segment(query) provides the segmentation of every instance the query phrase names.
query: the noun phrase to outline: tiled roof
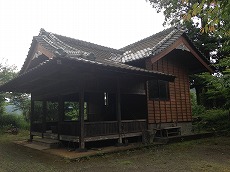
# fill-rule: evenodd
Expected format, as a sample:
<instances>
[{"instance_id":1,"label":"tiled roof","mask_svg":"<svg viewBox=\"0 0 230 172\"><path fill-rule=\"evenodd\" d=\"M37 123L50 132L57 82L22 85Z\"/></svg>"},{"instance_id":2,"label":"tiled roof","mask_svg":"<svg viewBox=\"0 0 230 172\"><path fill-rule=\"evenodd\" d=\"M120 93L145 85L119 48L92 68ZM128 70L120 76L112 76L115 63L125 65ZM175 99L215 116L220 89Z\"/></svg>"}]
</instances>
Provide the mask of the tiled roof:
<instances>
[{"instance_id":1,"label":"tiled roof","mask_svg":"<svg viewBox=\"0 0 230 172\"><path fill-rule=\"evenodd\" d=\"M43 29L41 29L40 34L34 37L32 44L27 57L27 61L36 42L37 42L41 45L46 49L54 53L56 57L45 61L37 66L26 71L20 72L19 76L12 80L17 80L29 74L42 69L46 66L52 64L54 60L60 59L66 61L71 61L79 63L82 63L94 66L97 66L102 69L108 69L115 72L121 72L144 76L153 77L162 77L162 79L170 80L172 81L175 77L172 75L156 71L151 71L144 69L128 65L119 61L114 61L114 60L122 57L124 51L110 48L83 41L47 32ZM25 63L23 67L25 71Z\"/></svg>"},{"instance_id":2,"label":"tiled roof","mask_svg":"<svg viewBox=\"0 0 230 172\"><path fill-rule=\"evenodd\" d=\"M159 53L172 44L186 31L182 29L179 29L172 27L163 31L153 35L134 43L129 45L125 47L120 49L121 51L125 51L125 52L122 57L120 57L116 59L125 63L126 62L132 61L149 57L149 55L155 55Z\"/></svg>"},{"instance_id":3,"label":"tiled roof","mask_svg":"<svg viewBox=\"0 0 230 172\"><path fill-rule=\"evenodd\" d=\"M123 51L107 47L84 41L71 38L55 34L53 35L55 36L64 43L70 46L78 49L79 50L87 52L93 53L97 59L103 59L110 58L116 56L121 56L123 53Z\"/></svg>"},{"instance_id":4,"label":"tiled roof","mask_svg":"<svg viewBox=\"0 0 230 172\"><path fill-rule=\"evenodd\" d=\"M58 53L61 51L69 55L70 56L74 56L85 55L86 57L93 54L94 58L96 58L96 60L111 59L115 57L120 57L123 53L122 51L107 47L98 45L96 44L71 38L64 36L45 31L44 29L41 29L39 34L38 36L34 36L31 45L29 52L22 68L20 72L19 71L20 74L24 73L29 62L29 59L31 55L31 53L36 41L37 42L44 47L44 48L58 56Z\"/></svg>"},{"instance_id":5,"label":"tiled roof","mask_svg":"<svg viewBox=\"0 0 230 172\"><path fill-rule=\"evenodd\" d=\"M193 45L191 40L185 35L185 30L172 27L163 31L136 42L118 50L111 48L75 39L60 35L47 32L43 29L41 29L39 36L35 36L26 60L19 74L24 73L29 62L29 58L31 55L31 50L33 46L35 41L42 45L45 48L51 52L53 52L56 56L60 56L64 54L67 54L72 57L77 56L83 55L83 58L87 57L87 59L92 58L96 61L101 63L105 63L108 59L114 62L121 65L128 62L146 58L152 55L156 55L174 43L180 36L184 35L184 36L198 52L206 63L210 63L201 52ZM103 60L107 59L106 61Z\"/></svg>"},{"instance_id":6,"label":"tiled roof","mask_svg":"<svg viewBox=\"0 0 230 172\"><path fill-rule=\"evenodd\" d=\"M129 65L125 62L128 62L146 58L152 55L156 55L171 45L183 35L189 42L192 46L200 55L204 57L202 53L193 45L191 40L187 37L183 29L170 28L158 33L139 41L129 45L119 50L114 49L83 41L47 32L43 29L41 29L40 34L34 37L26 60L18 76L14 79L8 83L5 84L0 88L7 87L8 84L16 82L22 78L27 77L31 75L37 71L41 71L50 65L56 64L55 61L59 59L64 62L72 62L78 64L85 64L100 69L105 70L109 70L114 72L127 73L131 74L144 76L157 78L161 77L164 79L172 81L175 77L172 75L140 68ZM27 68L31 57L36 43L38 43L56 56L42 63L35 67L31 68Z\"/></svg>"},{"instance_id":7,"label":"tiled roof","mask_svg":"<svg viewBox=\"0 0 230 172\"><path fill-rule=\"evenodd\" d=\"M85 55L94 54L95 58L98 59L102 59L111 58L115 56L120 56L124 53L122 51L91 43L84 41L79 40L60 35L47 32L43 29L38 37L36 37L37 41L42 44L45 48L54 52L58 49L62 49L63 50L69 55L79 55L83 54Z\"/></svg>"},{"instance_id":8,"label":"tiled roof","mask_svg":"<svg viewBox=\"0 0 230 172\"><path fill-rule=\"evenodd\" d=\"M182 28L171 27L146 38L129 45L120 49L122 51L124 51L123 55L113 59L113 60L120 61L124 63L126 63L132 61L143 59L149 57L150 55L154 56L158 54L171 45L176 41L183 35L183 36L194 49L207 64L210 64L210 62L206 56L199 50L199 48L194 45L191 39L187 36L186 31L186 29Z\"/></svg>"},{"instance_id":9,"label":"tiled roof","mask_svg":"<svg viewBox=\"0 0 230 172\"><path fill-rule=\"evenodd\" d=\"M63 57L67 59L75 60L76 61L90 64L94 64L100 66L114 67L114 68L127 70L139 72L143 73L165 75L166 77L166 74L160 72L152 71L132 66L122 63L118 61L110 60L116 57L121 57L122 55L122 51L102 46L87 42L58 35L47 32L45 30L41 30L40 35L34 38L42 45L42 46L51 51L59 57Z\"/></svg>"},{"instance_id":10,"label":"tiled roof","mask_svg":"<svg viewBox=\"0 0 230 172\"><path fill-rule=\"evenodd\" d=\"M59 55L63 55L62 53L68 54L68 56L75 56L84 55L81 57L89 57L90 53L95 59L95 61L98 61L102 63L107 61L108 59L112 62L116 62L116 63L121 65L123 63L148 57L150 55L155 55L162 51L176 41L184 32L184 30L174 28L170 28L163 31L142 40L127 46L119 50L114 49L87 42L55 34L47 32L43 29L41 29L39 36L34 37L43 47L57 55L57 57L61 50L63 52ZM107 59L106 61L103 60Z\"/></svg>"}]
</instances>

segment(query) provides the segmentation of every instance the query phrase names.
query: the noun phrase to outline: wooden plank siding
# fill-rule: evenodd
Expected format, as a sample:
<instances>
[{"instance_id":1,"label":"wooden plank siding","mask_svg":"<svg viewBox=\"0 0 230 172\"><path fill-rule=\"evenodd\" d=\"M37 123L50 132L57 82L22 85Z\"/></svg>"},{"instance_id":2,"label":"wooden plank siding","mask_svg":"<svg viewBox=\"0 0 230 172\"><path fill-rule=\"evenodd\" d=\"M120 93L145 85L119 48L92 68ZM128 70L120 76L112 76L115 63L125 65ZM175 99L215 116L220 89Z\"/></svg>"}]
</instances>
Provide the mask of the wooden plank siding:
<instances>
[{"instance_id":1,"label":"wooden plank siding","mask_svg":"<svg viewBox=\"0 0 230 172\"><path fill-rule=\"evenodd\" d=\"M190 86L188 73L187 69L183 67L183 65L178 62L170 60L170 58L162 58L152 64L151 59L147 59L146 62L146 68L150 70L153 70L175 75L176 77L175 81L169 83L169 93L170 99L168 100L149 100L149 97L148 100L148 119L149 123L157 123L180 122L187 122L192 120L191 108L190 95Z\"/></svg>"}]
</instances>

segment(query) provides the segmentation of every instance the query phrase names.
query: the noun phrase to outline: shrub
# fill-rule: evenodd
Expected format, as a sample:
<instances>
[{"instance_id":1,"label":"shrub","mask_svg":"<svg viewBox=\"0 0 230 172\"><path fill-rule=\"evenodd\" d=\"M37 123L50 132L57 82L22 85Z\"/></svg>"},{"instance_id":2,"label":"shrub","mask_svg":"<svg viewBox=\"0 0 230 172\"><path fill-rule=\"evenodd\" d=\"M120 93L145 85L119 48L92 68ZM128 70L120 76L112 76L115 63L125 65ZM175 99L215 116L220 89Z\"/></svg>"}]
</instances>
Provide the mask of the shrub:
<instances>
[{"instance_id":1,"label":"shrub","mask_svg":"<svg viewBox=\"0 0 230 172\"><path fill-rule=\"evenodd\" d=\"M199 116L200 116L206 112L204 111L206 111L204 106L195 104L196 105L192 105L192 115L196 117Z\"/></svg>"},{"instance_id":2,"label":"shrub","mask_svg":"<svg viewBox=\"0 0 230 172\"><path fill-rule=\"evenodd\" d=\"M205 107L201 105L198 105L196 100L196 96L195 93L191 92L190 94L191 98L192 110L192 115L196 117L202 115L205 111Z\"/></svg>"},{"instance_id":3,"label":"shrub","mask_svg":"<svg viewBox=\"0 0 230 172\"><path fill-rule=\"evenodd\" d=\"M20 126L18 128L26 130L29 130L30 126L29 122L25 120L24 116L20 115L21 116L17 116L16 120L17 124L17 126Z\"/></svg>"},{"instance_id":4,"label":"shrub","mask_svg":"<svg viewBox=\"0 0 230 172\"><path fill-rule=\"evenodd\" d=\"M16 119L14 115L4 115L0 116L0 127L4 127L10 125L12 125L18 127L16 123Z\"/></svg>"},{"instance_id":5,"label":"shrub","mask_svg":"<svg viewBox=\"0 0 230 172\"><path fill-rule=\"evenodd\" d=\"M1 129L10 127L11 126L18 127L16 128L23 129L27 129L25 130L29 129L29 123L24 120L23 116L19 115L9 114L5 115L1 115L0 118L0 127Z\"/></svg>"},{"instance_id":6,"label":"shrub","mask_svg":"<svg viewBox=\"0 0 230 172\"><path fill-rule=\"evenodd\" d=\"M201 113L200 117L199 115L199 120L198 120L194 122L195 127L199 130L213 131L228 130L230 131L230 121L229 112L225 110L221 109L211 109L213 110L208 110L204 112L206 113Z\"/></svg>"}]
</instances>

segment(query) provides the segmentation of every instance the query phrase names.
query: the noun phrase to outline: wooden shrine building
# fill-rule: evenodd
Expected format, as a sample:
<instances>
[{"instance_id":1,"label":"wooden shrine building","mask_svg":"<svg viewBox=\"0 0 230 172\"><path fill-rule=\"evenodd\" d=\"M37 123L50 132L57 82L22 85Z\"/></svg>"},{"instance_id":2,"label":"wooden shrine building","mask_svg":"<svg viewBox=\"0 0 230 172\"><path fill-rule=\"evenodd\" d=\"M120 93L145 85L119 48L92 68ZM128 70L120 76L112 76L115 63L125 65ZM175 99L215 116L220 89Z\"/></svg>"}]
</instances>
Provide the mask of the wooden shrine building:
<instances>
[{"instance_id":1,"label":"wooden shrine building","mask_svg":"<svg viewBox=\"0 0 230 172\"><path fill-rule=\"evenodd\" d=\"M0 86L0 91L5 92L31 93L31 127L30 131L31 139L36 135L43 137L48 136L53 139L79 142L79 148L85 148L85 142L109 139L117 139L120 144L123 138L141 136L148 131L163 129L172 126L180 126L182 135L191 129L192 114L191 109L189 75L205 71L213 72L209 62L197 48L193 44L182 29L170 28L118 50L75 39L51 33L41 29L39 35L34 37L26 59L22 68L18 76L7 83Z\"/></svg>"}]
</instances>

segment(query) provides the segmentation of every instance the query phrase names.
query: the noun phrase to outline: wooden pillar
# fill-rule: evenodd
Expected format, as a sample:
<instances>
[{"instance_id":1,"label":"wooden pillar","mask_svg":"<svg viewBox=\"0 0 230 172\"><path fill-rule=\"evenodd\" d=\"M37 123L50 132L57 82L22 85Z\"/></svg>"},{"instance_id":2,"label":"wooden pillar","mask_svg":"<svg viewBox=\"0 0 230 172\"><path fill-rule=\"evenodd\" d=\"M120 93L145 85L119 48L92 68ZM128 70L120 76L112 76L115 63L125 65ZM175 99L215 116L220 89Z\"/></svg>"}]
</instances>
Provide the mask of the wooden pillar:
<instances>
[{"instance_id":1,"label":"wooden pillar","mask_svg":"<svg viewBox=\"0 0 230 172\"><path fill-rule=\"evenodd\" d=\"M122 134L121 119L121 99L120 86L120 82L118 78L117 81L117 85L116 100L116 115L118 123L118 131L119 135L118 144L122 144Z\"/></svg>"},{"instance_id":2,"label":"wooden pillar","mask_svg":"<svg viewBox=\"0 0 230 172\"><path fill-rule=\"evenodd\" d=\"M145 84L145 98L146 96L145 100L146 106L146 110L145 111L146 115L145 118L146 116L146 120L147 130L149 130L150 129L149 124L149 119L148 108L149 110L148 101L148 81L147 81L143 84Z\"/></svg>"},{"instance_id":3,"label":"wooden pillar","mask_svg":"<svg viewBox=\"0 0 230 172\"><path fill-rule=\"evenodd\" d=\"M33 139L32 131L33 127L32 124L33 126L34 112L34 100L32 99L32 95L31 97L31 103L30 116L30 141L34 140Z\"/></svg>"},{"instance_id":4,"label":"wooden pillar","mask_svg":"<svg viewBox=\"0 0 230 172\"><path fill-rule=\"evenodd\" d=\"M44 136L45 131L46 133L46 123L47 109L47 103L48 102L44 101L42 103L42 139Z\"/></svg>"},{"instance_id":5,"label":"wooden pillar","mask_svg":"<svg viewBox=\"0 0 230 172\"><path fill-rule=\"evenodd\" d=\"M79 144L79 149L81 150L85 150L84 134L84 90L82 87L79 93L79 108L80 124L80 129Z\"/></svg>"},{"instance_id":6,"label":"wooden pillar","mask_svg":"<svg viewBox=\"0 0 230 172\"><path fill-rule=\"evenodd\" d=\"M58 141L60 138L60 134L61 128L60 127L60 123L63 122L64 118L64 102L62 96L59 96L58 99L58 130L57 128L58 134Z\"/></svg>"}]
</instances>

